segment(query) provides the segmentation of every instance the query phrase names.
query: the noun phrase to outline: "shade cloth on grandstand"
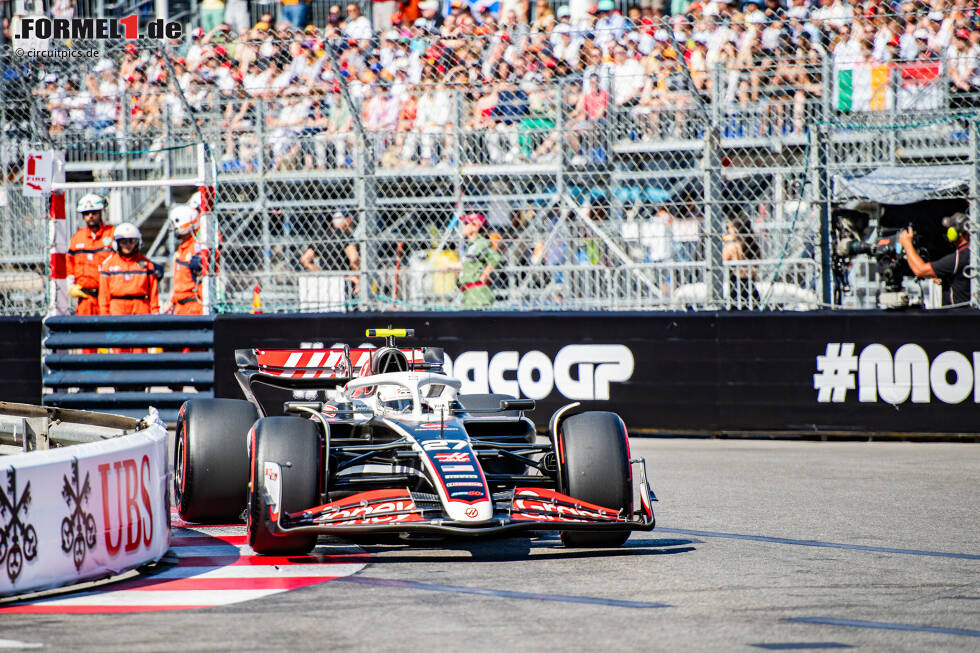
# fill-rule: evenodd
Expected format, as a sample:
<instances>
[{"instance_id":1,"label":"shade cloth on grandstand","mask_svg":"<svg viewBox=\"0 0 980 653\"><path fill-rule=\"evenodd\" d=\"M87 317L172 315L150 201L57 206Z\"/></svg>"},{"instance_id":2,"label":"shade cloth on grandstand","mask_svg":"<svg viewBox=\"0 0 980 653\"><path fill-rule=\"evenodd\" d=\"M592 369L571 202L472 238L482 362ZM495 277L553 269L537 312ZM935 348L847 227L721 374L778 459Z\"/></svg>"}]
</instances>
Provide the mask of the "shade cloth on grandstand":
<instances>
[{"instance_id":1,"label":"shade cloth on grandstand","mask_svg":"<svg viewBox=\"0 0 980 653\"><path fill-rule=\"evenodd\" d=\"M938 166L913 166L905 167L883 166L863 176L851 177L835 175L835 199L841 200L852 199L868 200L882 204L899 205L911 204L926 200L948 198L968 185L970 176L969 165L940 165Z\"/></svg>"}]
</instances>

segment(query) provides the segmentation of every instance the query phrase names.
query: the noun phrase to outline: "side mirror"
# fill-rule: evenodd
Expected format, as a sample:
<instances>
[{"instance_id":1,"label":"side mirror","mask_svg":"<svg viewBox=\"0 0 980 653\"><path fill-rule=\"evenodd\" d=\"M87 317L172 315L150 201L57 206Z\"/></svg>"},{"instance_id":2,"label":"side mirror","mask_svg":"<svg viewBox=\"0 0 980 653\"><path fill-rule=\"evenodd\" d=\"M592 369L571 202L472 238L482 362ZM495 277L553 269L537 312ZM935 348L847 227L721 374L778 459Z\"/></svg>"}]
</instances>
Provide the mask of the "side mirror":
<instances>
[{"instance_id":1,"label":"side mirror","mask_svg":"<svg viewBox=\"0 0 980 653\"><path fill-rule=\"evenodd\" d=\"M536 402L531 399L516 399L512 400L502 400L500 403L500 411L517 410L534 410L536 406Z\"/></svg>"}]
</instances>

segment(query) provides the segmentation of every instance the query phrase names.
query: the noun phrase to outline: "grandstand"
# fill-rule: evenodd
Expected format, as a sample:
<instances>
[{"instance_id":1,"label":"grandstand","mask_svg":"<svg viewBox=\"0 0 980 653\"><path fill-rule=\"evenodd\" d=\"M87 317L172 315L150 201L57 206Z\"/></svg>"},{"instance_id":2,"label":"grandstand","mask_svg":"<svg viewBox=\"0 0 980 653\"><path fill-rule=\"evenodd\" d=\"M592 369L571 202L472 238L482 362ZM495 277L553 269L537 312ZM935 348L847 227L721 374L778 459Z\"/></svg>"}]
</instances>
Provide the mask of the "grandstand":
<instances>
[{"instance_id":1,"label":"grandstand","mask_svg":"<svg viewBox=\"0 0 980 653\"><path fill-rule=\"evenodd\" d=\"M250 311L257 283L265 310L452 310L461 307L453 266L465 245L457 227L462 214L481 212L503 261L493 272L494 309L811 309L830 306L874 307L877 284L874 262L853 260L844 294L828 272L833 244L828 225L834 208L859 199L843 181L882 170L954 166L961 183L926 190L921 200L966 199L976 223L977 177L976 105L980 99L980 25L975 2L936 0L929 4L844 3L840 1L672 2L669 11L642 3L519 4L439 3L409 2L389 18L349 5L311 4L310 25L293 25L277 5L254 3L245 16L229 2L225 22L185 7L170 8L187 26L184 39L52 44L53 48L101 47L98 60L18 60L5 39L2 56L0 167L5 171L0 267L4 313L44 312L45 207L19 196L20 167L27 147L65 151L68 181L106 181L112 220L128 219L144 227L150 256L163 262L174 245L162 219L170 205L188 200L192 190L158 183L194 173L196 144L205 142L217 172L215 215L221 246L214 289L218 311ZM356 291L341 258L320 261L320 271L307 271L299 261L308 247L331 252L330 215L351 215L361 260ZM724 261L721 253L729 219L744 219L759 246L752 261ZM908 281L909 291L929 298L929 288ZM110 182L147 181L147 185L123 189ZM80 16L108 9L78 5ZM743 282L751 288L741 297L732 287Z\"/></svg>"}]
</instances>

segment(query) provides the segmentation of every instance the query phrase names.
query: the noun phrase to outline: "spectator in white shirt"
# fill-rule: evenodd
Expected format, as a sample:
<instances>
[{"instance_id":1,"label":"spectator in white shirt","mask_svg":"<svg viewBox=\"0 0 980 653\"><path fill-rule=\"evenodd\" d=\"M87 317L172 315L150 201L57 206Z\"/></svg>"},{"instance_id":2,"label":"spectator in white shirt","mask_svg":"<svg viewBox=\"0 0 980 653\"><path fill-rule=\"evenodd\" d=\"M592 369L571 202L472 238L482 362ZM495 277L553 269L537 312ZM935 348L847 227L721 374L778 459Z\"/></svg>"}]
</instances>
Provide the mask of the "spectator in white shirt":
<instances>
[{"instance_id":1,"label":"spectator in white shirt","mask_svg":"<svg viewBox=\"0 0 980 653\"><path fill-rule=\"evenodd\" d=\"M80 131L84 130L91 126L93 113L92 99L89 93L80 89L79 84L71 79L67 79L64 86L65 98L62 104L68 111L69 129Z\"/></svg>"},{"instance_id":2,"label":"spectator in white shirt","mask_svg":"<svg viewBox=\"0 0 980 653\"><path fill-rule=\"evenodd\" d=\"M94 115L94 121L93 125L96 130L105 130L115 125L117 120L120 100L121 87L116 81L113 69L105 69L99 74L98 93L95 98Z\"/></svg>"},{"instance_id":3,"label":"spectator in white shirt","mask_svg":"<svg viewBox=\"0 0 980 653\"><path fill-rule=\"evenodd\" d=\"M608 45L622 40L626 29L626 20L619 12L614 10L613 0L599 0L597 6L597 18L593 30L595 34L594 42L604 50L608 50Z\"/></svg>"},{"instance_id":4,"label":"spectator in white shirt","mask_svg":"<svg viewBox=\"0 0 980 653\"><path fill-rule=\"evenodd\" d=\"M346 8L347 14L347 22L343 29L343 33L347 38L357 40L363 42L370 41L373 35L370 20L361 14L359 6L354 3L348 3Z\"/></svg>"},{"instance_id":5,"label":"spectator in white shirt","mask_svg":"<svg viewBox=\"0 0 980 653\"><path fill-rule=\"evenodd\" d=\"M274 130L270 137L270 141L274 158L274 166L278 169L283 169L295 156L299 151L298 135L308 116L310 107L310 99L302 96L303 90L298 87L291 87L284 92L285 101L280 110L267 118L268 125Z\"/></svg>"},{"instance_id":6,"label":"spectator in white shirt","mask_svg":"<svg viewBox=\"0 0 980 653\"><path fill-rule=\"evenodd\" d=\"M418 143L421 139L421 162L424 166L437 164L435 146L442 134L442 160L448 162L452 149L452 132L451 117L452 101L444 83L436 80L432 73L426 73L423 79L424 90L418 100L416 124L416 130L408 134L401 157L406 160L412 159Z\"/></svg>"},{"instance_id":7,"label":"spectator in white shirt","mask_svg":"<svg viewBox=\"0 0 980 653\"><path fill-rule=\"evenodd\" d=\"M850 5L846 4L841 0L821 0L821 6L811 14L811 20L819 24L826 24L826 26L838 28L851 22L853 18L853 11Z\"/></svg>"},{"instance_id":8,"label":"spectator in white shirt","mask_svg":"<svg viewBox=\"0 0 980 653\"><path fill-rule=\"evenodd\" d=\"M293 79L297 79L305 85L309 86L315 83L320 76L325 62L324 57L318 57L314 49L314 43L311 41L304 41L301 45L301 54L290 64L290 69Z\"/></svg>"},{"instance_id":9,"label":"spectator in white shirt","mask_svg":"<svg viewBox=\"0 0 980 653\"><path fill-rule=\"evenodd\" d=\"M618 107L625 107L635 105L644 86L646 79L644 67L634 56L628 56L627 46L617 43L613 48L613 62L610 73L611 83L611 92L614 105Z\"/></svg>"}]
</instances>

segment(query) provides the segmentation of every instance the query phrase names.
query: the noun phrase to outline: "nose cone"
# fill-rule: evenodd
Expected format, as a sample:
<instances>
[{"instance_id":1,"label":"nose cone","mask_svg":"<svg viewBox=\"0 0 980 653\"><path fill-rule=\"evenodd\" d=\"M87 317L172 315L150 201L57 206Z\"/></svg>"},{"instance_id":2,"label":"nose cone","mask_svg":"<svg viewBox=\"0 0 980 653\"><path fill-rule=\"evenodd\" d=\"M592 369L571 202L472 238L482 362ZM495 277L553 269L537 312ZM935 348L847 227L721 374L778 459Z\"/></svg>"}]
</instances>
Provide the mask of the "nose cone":
<instances>
[{"instance_id":1,"label":"nose cone","mask_svg":"<svg viewBox=\"0 0 980 653\"><path fill-rule=\"evenodd\" d=\"M471 504L460 501L449 501L446 510L450 518L455 521L475 523L489 521L493 515L493 506L492 501L484 499Z\"/></svg>"}]
</instances>

